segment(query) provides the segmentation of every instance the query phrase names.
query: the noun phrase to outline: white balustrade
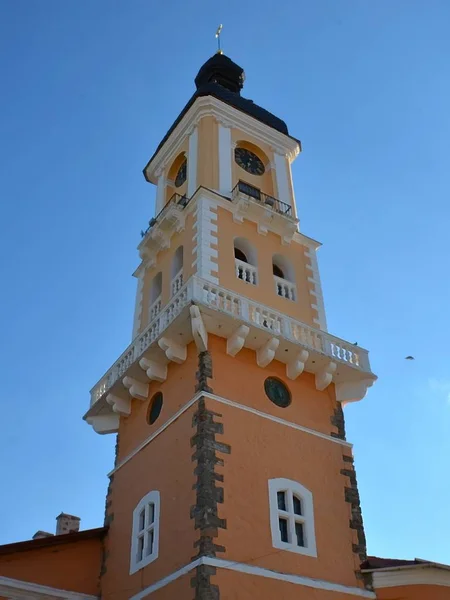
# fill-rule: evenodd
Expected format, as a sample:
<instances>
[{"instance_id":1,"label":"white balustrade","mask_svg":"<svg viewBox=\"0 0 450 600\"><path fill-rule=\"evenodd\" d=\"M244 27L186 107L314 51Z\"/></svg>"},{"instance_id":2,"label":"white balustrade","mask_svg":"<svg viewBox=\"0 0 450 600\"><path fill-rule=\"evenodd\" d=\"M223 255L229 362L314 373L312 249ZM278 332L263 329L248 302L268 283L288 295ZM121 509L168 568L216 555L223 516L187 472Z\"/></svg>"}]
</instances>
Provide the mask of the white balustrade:
<instances>
[{"instance_id":1,"label":"white balustrade","mask_svg":"<svg viewBox=\"0 0 450 600\"><path fill-rule=\"evenodd\" d=\"M91 391L91 405L108 392L117 380L121 379L130 366L139 359L152 343L162 335L164 331L183 309L193 301L213 308L232 317L238 322L245 323L265 329L275 336L281 336L307 349L321 354L362 371L370 373L370 368L367 351L308 325L249 300L241 295L196 277L192 277L179 291L162 311L160 298L151 306L155 308L158 302L159 307L155 317L144 331L138 336Z\"/></svg>"},{"instance_id":2,"label":"white balustrade","mask_svg":"<svg viewBox=\"0 0 450 600\"><path fill-rule=\"evenodd\" d=\"M149 310L149 322L151 322L157 317L161 310L161 296L160 296L150 305Z\"/></svg>"},{"instance_id":3,"label":"white balustrade","mask_svg":"<svg viewBox=\"0 0 450 600\"><path fill-rule=\"evenodd\" d=\"M296 288L294 284L280 277L274 276L275 288L277 294L282 297L290 300L295 301L296 299Z\"/></svg>"},{"instance_id":4,"label":"white balustrade","mask_svg":"<svg viewBox=\"0 0 450 600\"><path fill-rule=\"evenodd\" d=\"M183 285L183 274L182 269L172 280L171 287L172 297L176 295L179 292Z\"/></svg>"},{"instance_id":5,"label":"white balustrade","mask_svg":"<svg viewBox=\"0 0 450 600\"><path fill-rule=\"evenodd\" d=\"M247 283L254 285L258 284L257 283L257 268L250 264L235 258L235 264L236 276L240 279Z\"/></svg>"}]
</instances>

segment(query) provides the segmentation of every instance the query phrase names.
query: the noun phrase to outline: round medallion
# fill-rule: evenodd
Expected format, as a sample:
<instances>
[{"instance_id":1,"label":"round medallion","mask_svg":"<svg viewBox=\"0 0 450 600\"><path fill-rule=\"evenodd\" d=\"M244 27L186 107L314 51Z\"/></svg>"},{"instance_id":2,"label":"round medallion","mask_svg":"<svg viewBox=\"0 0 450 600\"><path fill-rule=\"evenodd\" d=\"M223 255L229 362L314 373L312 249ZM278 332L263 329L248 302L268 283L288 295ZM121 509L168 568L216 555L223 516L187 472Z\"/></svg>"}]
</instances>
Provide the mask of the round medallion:
<instances>
[{"instance_id":1,"label":"round medallion","mask_svg":"<svg viewBox=\"0 0 450 600\"><path fill-rule=\"evenodd\" d=\"M274 404L282 408L288 407L291 403L291 395L289 390L285 384L280 380L276 378L270 377L265 380L264 384L264 388L267 396Z\"/></svg>"},{"instance_id":2,"label":"round medallion","mask_svg":"<svg viewBox=\"0 0 450 600\"><path fill-rule=\"evenodd\" d=\"M187 175L187 160L185 159L179 168L175 178L175 187L180 187L186 181Z\"/></svg>"},{"instance_id":3,"label":"round medallion","mask_svg":"<svg viewBox=\"0 0 450 600\"><path fill-rule=\"evenodd\" d=\"M149 424L153 424L158 418L160 414L162 408L163 402L163 395L161 392L157 392L153 397L150 403L147 416L147 420Z\"/></svg>"},{"instance_id":4,"label":"round medallion","mask_svg":"<svg viewBox=\"0 0 450 600\"><path fill-rule=\"evenodd\" d=\"M263 163L259 157L248 149L240 147L236 147L235 150L235 160L238 165L246 171L251 174L256 175L263 175L265 171L265 168Z\"/></svg>"}]
</instances>

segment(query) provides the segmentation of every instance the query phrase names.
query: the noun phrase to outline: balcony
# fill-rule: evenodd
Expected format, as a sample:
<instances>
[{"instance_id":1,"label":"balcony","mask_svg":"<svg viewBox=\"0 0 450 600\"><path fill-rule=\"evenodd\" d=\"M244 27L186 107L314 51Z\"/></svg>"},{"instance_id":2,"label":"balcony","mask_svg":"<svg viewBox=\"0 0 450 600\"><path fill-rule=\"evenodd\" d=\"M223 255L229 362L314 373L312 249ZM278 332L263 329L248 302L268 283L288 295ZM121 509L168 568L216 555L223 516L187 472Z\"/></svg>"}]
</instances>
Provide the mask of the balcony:
<instances>
[{"instance_id":1,"label":"balcony","mask_svg":"<svg viewBox=\"0 0 450 600\"><path fill-rule=\"evenodd\" d=\"M283 278L274 275L275 290L278 295L284 298L294 301L296 300L296 288L294 284L289 281Z\"/></svg>"},{"instance_id":2,"label":"balcony","mask_svg":"<svg viewBox=\"0 0 450 600\"><path fill-rule=\"evenodd\" d=\"M139 252L142 259L150 260L154 258L155 254L162 249L169 247L170 243L170 237L173 231L180 231L184 226L185 219L184 210L188 204L190 199L175 193L156 217L150 220L148 228L144 231L140 231L142 239L138 247Z\"/></svg>"},{"instance_id":3,"label":"balcony","mask_svg":"<svg viewBox=\"0 0 450 600\"><path fill-rule=\"evenodd\" d=\"M290 243L294 234L297 230L298 219L295 218L291 206L265 193L259 189L243 181L239 181L232 191L231 200L236 206L236 211L234 217L236 221L242 222L244 218L256 221L260 233L267 233L269 230L281 235L284 243Z\"/></svg>"},{"instance_id":4,"label":"balcony","mask_svg":"<svg viewBox=\"0 0 450 600\"><path fill-rule=\"evenodd\" d=\"M235 269L237 278L241 279L245 282L253 285L257 285L257 268L250 264L242 260L235 258Z\"/></svg>"},{"instance_id":5,"label":"balcony","mask_svg":"<svg viewBox=\"0 0 450 600\"><path fill-rule=\"evenodd\" d=\"M84 417L101 433L114 432L118 424L118 414L129 414L130 396L146 399L145 389L150 379L163 381L167 375L167 365L168 361L183 362L186 357L186 346L194 340L193 325L189 311L193 303L197 306L206 331L227 339L227 353L234 356L244 347L254 350L258 365L264 367L275 359L285 364L287 378L294 379L304 371L315 374L316 388L322 390L333 381L336 385L337 399L343 402L359 400L376 378L371 372L368 355L366 350L248 299L238 294L194 276L189 279L172 299L137 337L94 387L91 391L91 407ZM97 418L101 418L108 426L100 426Z\"/></svg>"}]
</instances>

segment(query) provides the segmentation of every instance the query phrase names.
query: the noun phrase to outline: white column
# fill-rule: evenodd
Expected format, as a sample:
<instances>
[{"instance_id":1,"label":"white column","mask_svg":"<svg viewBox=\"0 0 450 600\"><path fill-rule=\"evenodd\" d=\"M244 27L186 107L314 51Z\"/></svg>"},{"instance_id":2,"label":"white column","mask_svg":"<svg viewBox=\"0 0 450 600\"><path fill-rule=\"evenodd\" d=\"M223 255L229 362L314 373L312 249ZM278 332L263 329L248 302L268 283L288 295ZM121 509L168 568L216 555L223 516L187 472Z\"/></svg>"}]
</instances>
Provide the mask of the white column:
<instances>
[{"instance_id":1,"label":"white column","mask_svg":"<svg viewBox=\"0 0 450 600\"><path fill-rule=\"evenodd\" d=\"M218 140L219 172L219 190L221 194L229 196L232 190L232 158L231 135L231 127L225 124L219 123Z\"/></svg>"},{"instance_id":2,"label":"white column","mask_svg":"<svg viewBox=\"0 0 450 600\"><path fill-rule=\"evenodd\" d=\"M165 184L166 184L164 172L162 172L158 177L157 189L156 198L156 206L155 217L161 211L165 203Z\"/></svg>"},{"instance_id":3,"label":"white column","mask_svg":"<svg viewBox=\"0 0 450 600\"><path fill-rule=\"evenodd\" d=\"M133 326L132 336L132 340L137 336L141 323L142 305L143 291L144 277L145 271L142 271L139 275L137 287L135 306Z\"/></svg>"},{"instance_id":4,"label":"white column","mask_svg":"<svg viewBox=\"0 0 450 600\"><path fill-rule=\"evenodd\" d=\"M187 195L190 199L195 192L197 188L197 176L198 154L198 128L195 126L192 132L189 137L188 155L188 159L187 163L188 167L187 180Z\"/></svg>"},{"instance_id":5,"label":"white column","mask_svg":"<svg viewBox=\"0 0 450 600\"><path fill-rule=\"evenodd\" d=\"M277 188L277 197L280 201L292 206L292 199L289 186L288 169L289 168L286 156L276 151L274 153L275 173Z\"/></svg>"}]
</instances>

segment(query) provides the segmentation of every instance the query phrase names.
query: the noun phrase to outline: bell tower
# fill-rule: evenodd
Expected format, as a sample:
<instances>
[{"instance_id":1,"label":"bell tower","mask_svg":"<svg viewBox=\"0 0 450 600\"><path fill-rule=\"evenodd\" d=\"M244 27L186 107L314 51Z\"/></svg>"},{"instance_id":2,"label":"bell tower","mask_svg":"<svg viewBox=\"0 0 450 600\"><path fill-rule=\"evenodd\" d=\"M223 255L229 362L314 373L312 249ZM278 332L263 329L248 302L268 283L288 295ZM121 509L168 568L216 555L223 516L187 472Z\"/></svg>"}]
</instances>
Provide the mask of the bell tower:
<instances>
[{"instance_id":1,"label":"bell tower","mask_svg":"<svg viewBox=\"0 0 450 600\"><path fill-rule=\"evenodd\" d=\"M366 557L365 539L351 446L346 440L342 405L362 399L374 380L366 350L328 334L316 253L320 244L300 231L290 167L302 149L283 121L240 94L244 83L244 70L220 52L204 63L195 79L196 90L161 142L143 171L147 181L156 186L156 215L141 234L132 342L91 391L91 404L85 418L98 434L117 434L116 458L107 494L105 523L108 527L101 578L102 598L125 600L268 598L332 600L375 597L370 582L361 574L360 564Z\"/></svg>"}]
</instances>

